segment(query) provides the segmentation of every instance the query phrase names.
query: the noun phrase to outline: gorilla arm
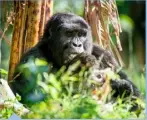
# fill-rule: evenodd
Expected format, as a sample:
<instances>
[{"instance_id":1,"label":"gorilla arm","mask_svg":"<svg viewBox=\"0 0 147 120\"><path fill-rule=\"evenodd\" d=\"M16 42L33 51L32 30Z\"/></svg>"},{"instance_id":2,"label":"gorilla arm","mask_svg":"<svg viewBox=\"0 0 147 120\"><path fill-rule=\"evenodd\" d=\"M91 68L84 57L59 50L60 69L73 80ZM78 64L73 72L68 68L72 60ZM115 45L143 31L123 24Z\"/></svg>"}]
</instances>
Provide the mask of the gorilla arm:
<instances>
[{"instance_id":1,"label":"gorilla arm","mask_svg":"<svg viewBox=\"0 0 147 120\"><path fill-rule=\"evenodd\" d=\"M100 47L95 45L93 45L93 50L92 55L87 55L89 54L82 53L73 59L70 63L70 64L76 61L76 60L80 60L82 64L87 65L93 67L91 66L96 66L95 69L99 69L99 70L107 68L112 68L113 71L114 69L114 73L118 67L118 65L115 59L111 54L109 51L107 51ZM136 86L134 85L132 81L128 79L127 75L122 71L117 72L118 76L119 74L120 79L118 80L111 79L110 83L111 83L112 90L114 90L115 91L114 96L115 97L117 97L119 95L121 96L125 91L125 96L133 95L134 96L138 96L136 97L140 96L140 93ZM99 64L97 64L97 61L99 61ZM101 61L98 60L101 58ZM102 59L101 57L102 55ZM96 74L95 76L97 76ZM100 67L97 67L98 66Z\"/></svg>"},{"instance_id":2,"label":"gorilla arm","mask_svg":"<svg viewBox=\"0 0 147 120\"><path fill-rule=\"evenodd\" d=\"M116 62L114 55L113 57L113 54L110 53L112 52L105 50L99 46L97 45L93 45L92 55L93 55L99 60L100 57L102 57L102 59L100 63L101 69L103 69L109 67L116 69L118 66L117 60Z\"/></svg>"}]
</instances>

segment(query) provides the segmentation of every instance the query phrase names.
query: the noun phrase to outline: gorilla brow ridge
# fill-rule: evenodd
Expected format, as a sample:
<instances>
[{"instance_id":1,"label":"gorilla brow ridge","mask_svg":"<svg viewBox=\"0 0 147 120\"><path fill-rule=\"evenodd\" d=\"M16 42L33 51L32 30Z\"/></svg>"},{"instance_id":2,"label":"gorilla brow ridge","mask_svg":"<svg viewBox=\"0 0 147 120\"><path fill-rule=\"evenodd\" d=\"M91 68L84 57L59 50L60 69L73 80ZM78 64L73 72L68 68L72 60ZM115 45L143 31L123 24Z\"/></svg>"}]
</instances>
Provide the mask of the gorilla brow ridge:
<instances>
[{"instance_id":1,"label":"gorilla brow ridge","mask_svg":"<svg viewBox=\"0 0 147 120\"><path fill-rule=\"evenodd\" d=\"M57 27L57 31L61 29L62 30L69 31L67 30L71 31L69 30L76 31L74 30L80 31L87 32L87 29L82 27L81 25L73 24L68 23L64 23L62 24Z\"/></svg>"}]
</instances>

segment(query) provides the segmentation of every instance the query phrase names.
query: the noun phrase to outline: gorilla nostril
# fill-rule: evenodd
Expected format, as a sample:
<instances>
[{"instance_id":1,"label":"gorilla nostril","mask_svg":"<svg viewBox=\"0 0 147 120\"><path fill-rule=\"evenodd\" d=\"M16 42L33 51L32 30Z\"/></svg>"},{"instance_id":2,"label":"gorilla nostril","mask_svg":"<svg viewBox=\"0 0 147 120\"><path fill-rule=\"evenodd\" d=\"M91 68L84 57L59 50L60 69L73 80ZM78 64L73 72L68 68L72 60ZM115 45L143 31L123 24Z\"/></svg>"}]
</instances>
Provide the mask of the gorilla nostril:
<instances>
[{"instance_id":1,"label":"gorilla nostril","mask_svg":"<svg viewBox=\"0 0 147 120\"><path fill-rule=\"evenodd\" d=\"M82 45L83 44L79 44L78 47L81 47Z\"/></svg>"},{"instance_id":2,"label":"gorilla nostril","mask_svg":"<svg viewBox=\"0 0 147 120\"><path fill-rule=\"evenodd\" d=\"M74 47L81 47L83 45L81 44L72 43Z\"/></svg>"},{"instance_id":3,"label":"gorilla nostril","mask_svg":"<svg viewBox=\"0 0 147 120\"><path fill-rule=\"evenodd\" d=\"M74 43L72 43L74 47L78 47L78 45L77 44L73 42Z\"/></svg>"}]
</instances>

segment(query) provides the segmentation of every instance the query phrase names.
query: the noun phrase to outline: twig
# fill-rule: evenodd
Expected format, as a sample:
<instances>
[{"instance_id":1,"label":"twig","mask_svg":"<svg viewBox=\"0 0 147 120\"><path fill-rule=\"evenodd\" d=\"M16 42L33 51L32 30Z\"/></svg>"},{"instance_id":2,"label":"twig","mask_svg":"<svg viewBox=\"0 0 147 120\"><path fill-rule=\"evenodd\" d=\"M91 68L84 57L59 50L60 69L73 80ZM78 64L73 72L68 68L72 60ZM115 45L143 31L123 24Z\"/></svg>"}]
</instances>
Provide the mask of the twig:
<instances>
[{"instance_id":1,"label":"twig","mask_svg":"<svg viewBox=\"0 0 147 120\"><path fill-rule=\"evenodd\" d=\"M3 31L0 29L1 39L0 40L4 39L8 45L8 46L12 46L11 45L10 39L9 41L8 39L5 35Z\"/></svg>"}]
</instances>

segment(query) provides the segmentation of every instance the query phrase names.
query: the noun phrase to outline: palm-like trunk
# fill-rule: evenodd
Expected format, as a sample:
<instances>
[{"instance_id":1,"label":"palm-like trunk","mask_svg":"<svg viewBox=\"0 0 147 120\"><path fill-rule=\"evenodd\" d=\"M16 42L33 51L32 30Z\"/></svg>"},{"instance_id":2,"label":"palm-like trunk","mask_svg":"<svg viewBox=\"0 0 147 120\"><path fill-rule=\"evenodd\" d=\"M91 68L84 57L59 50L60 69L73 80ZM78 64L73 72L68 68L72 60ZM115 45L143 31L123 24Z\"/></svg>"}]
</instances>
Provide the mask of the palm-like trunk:
<instances>
[{"instance_id":1,"label":"palm-like trunk","mask_svg":"<svg viewBox=\"0 0 147 120\"><path fill-rule=\"evenodd\" d=\"M92 30L92 34L94 38L101 47L108 50L113 51L114 51L114 55L115 55L120 65L121 66L125 65L124 64L121 58L119 51L122 51L121 43L120 42L119 35L121 31L121 30L118 13L116 4L115 0L111 0L107 1L101 0L95 1L89 0L85 0L85 16L84 16L86 20L90 25ZM117 46L114 44L111 38L113 36L111 36L112 34L115 35L117 43ZM110 29L110 24L112 25L113 29L113 33L111 33L109 29Z\"/></svg>"}]
</instances>

